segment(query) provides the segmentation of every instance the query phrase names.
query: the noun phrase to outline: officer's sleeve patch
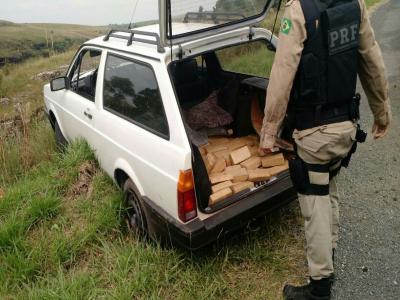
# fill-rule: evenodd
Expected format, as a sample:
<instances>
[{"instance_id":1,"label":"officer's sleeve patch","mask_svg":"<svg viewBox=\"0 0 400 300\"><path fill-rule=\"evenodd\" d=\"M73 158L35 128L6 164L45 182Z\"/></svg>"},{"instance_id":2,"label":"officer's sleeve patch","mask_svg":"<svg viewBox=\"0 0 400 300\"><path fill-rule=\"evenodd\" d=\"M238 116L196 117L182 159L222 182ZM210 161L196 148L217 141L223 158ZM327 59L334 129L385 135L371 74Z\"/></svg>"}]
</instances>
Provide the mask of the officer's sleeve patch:
<instances>
[{"instance_id":1,"label":"officer's sleeve patch","mask_svg":"<svg viewBox=\"0 0 400 300\"><path fill-rule=\"evenodd\" d=\"M282 21L281 30L282 33L288 35L292 28L292 21L290 19L286 18L285 17Z\"/></svg>"}]
</instances>

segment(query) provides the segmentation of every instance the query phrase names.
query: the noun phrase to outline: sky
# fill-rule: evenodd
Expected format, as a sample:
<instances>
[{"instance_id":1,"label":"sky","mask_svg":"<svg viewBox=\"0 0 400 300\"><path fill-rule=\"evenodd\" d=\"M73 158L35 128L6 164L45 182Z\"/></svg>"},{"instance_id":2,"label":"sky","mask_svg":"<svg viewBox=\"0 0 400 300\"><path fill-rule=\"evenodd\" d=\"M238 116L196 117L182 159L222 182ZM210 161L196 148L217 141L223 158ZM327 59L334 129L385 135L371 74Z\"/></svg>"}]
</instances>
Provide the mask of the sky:
<instances>
[{"instance_id":1,"label":"sky","mask_svg":"<svg viewBox=\"0 0 400 300\"><path fill-rule=\"evenodd\" d=\"M6 20L19 23L57 23L78 24L93 25L124 24L129 23L137 0L0 0L0 19ZM158 18L158 0L140 0L135 13L135 19L138 21L148 20Z\"/></svg>"},{"instance_id":2,"label":"sky","mask_svg":"<svg viewBox=\"0 0 400 300\"><path fill-rule=\"evenodd\" d=\"M129 23L135 6L138 1L134 18L135 21L153 20L158 18L158 0L0 0L0 19L6 20L19 23L62 23L73 24L96 25L121 24ZM172 0L172 5L176 7L182 8L188 5L195 7L203 5L205 9L211 8L215 4L216 0Z\"/></svg>"}]
</instances>

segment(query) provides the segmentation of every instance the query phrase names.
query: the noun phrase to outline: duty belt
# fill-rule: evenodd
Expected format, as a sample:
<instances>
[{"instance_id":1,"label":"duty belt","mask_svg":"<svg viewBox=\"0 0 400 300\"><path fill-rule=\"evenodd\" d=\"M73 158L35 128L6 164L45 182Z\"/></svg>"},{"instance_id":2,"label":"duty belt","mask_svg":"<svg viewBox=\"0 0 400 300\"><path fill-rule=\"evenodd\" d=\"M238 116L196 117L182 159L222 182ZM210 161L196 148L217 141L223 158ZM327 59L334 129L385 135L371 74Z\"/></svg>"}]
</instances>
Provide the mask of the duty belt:
<instances>
[{"instance_id":1,"label":"duty belt","mask_svg":"<svg viewBox=\"0 0 400 300\"><path fill-rule=\"evenodd\" d=\"M356 94L351 100L339 103L329 104L319 104L314 106L296 107L289 114L294 114L294 116L289 116L290 118L294 117L294 122L293 127L298 130L304 130L320 126L325 125L347 121L354 121L360 118L359 108L360 102L360 95Z\"/></svg>"}]
</instances>

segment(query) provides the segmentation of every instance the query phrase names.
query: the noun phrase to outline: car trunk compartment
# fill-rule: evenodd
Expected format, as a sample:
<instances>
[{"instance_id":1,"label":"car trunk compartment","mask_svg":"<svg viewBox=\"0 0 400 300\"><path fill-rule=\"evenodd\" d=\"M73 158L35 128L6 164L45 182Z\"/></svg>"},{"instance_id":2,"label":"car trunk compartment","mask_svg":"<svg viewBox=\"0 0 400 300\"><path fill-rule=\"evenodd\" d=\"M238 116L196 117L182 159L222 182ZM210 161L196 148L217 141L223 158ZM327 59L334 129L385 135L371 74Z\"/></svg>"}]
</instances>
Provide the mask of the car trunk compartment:
<instances>
[{"instance_id":1,"label":"car trunk compartment","mask_svg":"<svg viewBox=\"0 0 400 300\"><path fill-rule=\"evenodd\" d=\"M268 79L230 72L222 70L213 52L204 54L201 58L203 62L197 58L188 59L172 64L170 68L171 76L187 130L189 140L192 145L192 166L197 200L199 209L205 213L212 213L239 201L245 201L249 196L261 191L266 191L278 182L288 177L288 164L286 155L278 163L264 168L261 164L262 158L258 155L259 143L259 138L258 134L261 128L262 118L258 117L258 125L252 119L252 110L257 107L259 114L263 112L265 107L266 90L268 83ZM216 101L217 109L221 109L232 117L229 123L219 115L209 125L207 118L214 113L214 103L199 113L194 117L202 119L203 115L206 120L204 128L191 120L189 111L202 105L208 101ZM229 174L233 176L214 181L215 174L222 176ZM221 193L221 199L211 199L217 193ZM253 178L249 180L248 173L251 173ZM274 173L266 176L271 169ZM244 186L236 188L241 182ZM260 162L251 163L252 159ZM236 169L237 174L230 174L235 173L232 169ZM205 60L206 67L202 66ZM277 171L275 165L279 166Z\"/></svg>"}]
</instances>

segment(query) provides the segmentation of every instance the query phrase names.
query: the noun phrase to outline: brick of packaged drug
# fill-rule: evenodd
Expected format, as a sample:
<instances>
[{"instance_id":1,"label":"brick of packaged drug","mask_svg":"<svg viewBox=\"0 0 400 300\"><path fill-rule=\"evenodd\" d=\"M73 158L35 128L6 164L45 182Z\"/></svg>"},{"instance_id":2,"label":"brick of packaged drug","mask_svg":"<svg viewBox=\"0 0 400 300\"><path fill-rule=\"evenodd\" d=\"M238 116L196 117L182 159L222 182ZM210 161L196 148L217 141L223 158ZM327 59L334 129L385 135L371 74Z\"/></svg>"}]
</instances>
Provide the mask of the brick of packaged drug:
<instances>
[{"instance_id":1,"label":"brick of packaged drug","mask_svg":"<svg viewBox=\"0 0 400 300\"><path fill-rule=\"evenodd\" d=\"M246 146L239 149L232 152L231 152L230 156L231 160L234 165L238 164L246 160L251 157L250 151L249 150L247 146Z\"/></svg>"},{"instance_id":2,"label":"brick of packaged drug","mask_svg":"<svg viewBox=\"0 0 400 300\"><path fill-rule=\"evenodd\" d=\"M206 155L207 152L204 146L201 146L199 149L200 154L202 155Z\"/></svg>"},{"instance_id":3,"label":"brick of packaged drug","mask_svg":"<svg viewBox=\"0 0 400 300\"><path fill-rule=\"evenodd\" d=\"M211 165L210 164L208 160L206 155L201 155L202 158L205 165L206 169L208 173L210 172L213 166Z\"/></svg>"},{"instance_id":4,"label":"brick of packaged drug","mask_svg":"<svg viewBox=\"0 0 400 300\"><path fill-rule=\"evenodd\" d=\"M241 167L240 165L234 165L236 166L227 167L226 171L225 169L225 174L228 174L233 176L234 177L233 180L234 183L240 182L247 181L248 177L248 173L246 169Z\"/></svg>"},{"instance_id":5,"label":"brick of packaged drug","mask_svg":"<svg viewBox=\"0 0 400 300\"><path fill-rule=\"evenodd\" d=\"M208 153L212 153L224 150L227 150L228 149L227 146L223 145L214 145L210 144L206 146L205 147L205 148L207 152Z\"/></svg>"},{"instance_id":6,"label":"brick of packaged drug","mask_svg":"<svg viewBox=\"0 0 400 300\"><path fill-rule=\"evenodd\" d=\"M211 184L215 184L227 181L232 181L234 176L221 173L217 173L219 174L211 174L209 177Z\"/></svg>"},{"instance_id":7,"label":"brick of packaged drug","mask_svg":"<svg viewBox=\"0 0 400 300\"><path fill-rule=\"evenodd\" d=\"M250 152L252 156L259 157L259 146L253 146L249 148Z\"/></svg>"},{"instance_id":8,"label":"brick of packaged drug","mask_svg":"<svg viewBox=\"0 0 400 300\"><path fill-rule=\"evenodd\" d=\"M209 199L209 205L214 205L223 200L227 198L232 195L232 191L230 188L226 188L226 189L221 190L211 195Z\"/></svg>"},{"instance_id":9,"label":"brick of packaged drug","mask_svg":"<svg viewBox=\"0 0 400 300\"><path fill-rule=\"evenodd\" d=\"M218 158L225 158L223 159L229 158L230 152L229 150L223 150L215 152L212 154L214 155Z\"/></svg>"},{"instance_id":10,"label":"brick of packaged drug","mask_svg":"<svg viewBox=\"0 0 400 300\"><path fill-rule=\"evenodd\" d=\"M212 153L208 153L206 156L207 159L209 164L213 167L217 161L217 159L216 155L215 155Z\"/></svg>"},{"instance_id":11,"label":"brick of packaged drug","mask_svg":"<svg viewBox=\"0 0 400 300\"><path fill-rule=\"evenodd\" d=\"M232 166L233 165L231 161L230 157L226 158L225 159L227 166Z\"/></svg>"},{"instance_id":12,"label":"brick of packaged drug","mask_svg":"<svg viewBox=\"0 0 400 300\"><path fill-rule=\"evenodd\" d=\"M232 166L228 166L225 170L225 174L233 174L240 170L242 167L239 165L236 165Z\"/></svg>"},{"instance_id":13,"label":"brick of packaged drug","mask_svg":"<svg viewBox=\"0 0 400 300\"><path fill-rule=\"evenodd\" d=\"M265 168L273 167L278 166L285 164L285 160L283 154L281 153L277 154L268 156L262 158L262 166Z\"/></svg>"},{"instance_id":14,"label":"brick of packaged drug","mask_svg":"<svg viewBox=\"0 0 400 300\"><path fill-rule=\"evenodd\" d=\"M227 165L225 159L218 159L214 165L211 170L211 174L220 173L224 171Z\"/></svg>"},{"instance_id":15,"label":"brick of packaged drug","mask_svg":"<svg viewBox=\"0 0 400 300\"><path fill-rule=\"evenodd\" d=\"M240 165L248 170L252 170L256 169L261 166L261 158L257 157L252 157L248 159L240 164Z\"/></svg>"},{"instance_id":16,"label":"brick of packaged drug","mask_svg":"<svg viewBox=\"0 0 400 300\"><path fill-rule=\"evenodd\" d=\"M236 194L245 190L254 188L254 183L252 182L247 181L245 182L241 182L233 185L231 188L234 194Z\"/></svg>"},{"instance_id":17,"label":"brick of packaged drug","mask_svg":"<svg viewBox=\"0 0 400 300\"><path fill-rule=\"evenodd\" d=\"M271 176L275 176L289 169L289 166L287 160L284 165L278 166L273 167L268 169L269 173L270 171Z\"/></svg>"},{"instance_id":18,"label":"brick of packaged drug","mask_svg":"<svg viewBox=\"0 0 400 300\"><path fill-rule=\"evenodd\" d=\"M265 181L269 180L271 177L271 175L268 169L257 169L255 170L249 170L249 176L248 180L252 182L256 182Z\"/></svg>"},{"instance_id":19,"label":"brick of packaged drug","mask_svg":"<svg viewBox=\"0 0 400 300\"><path fill-rule=\"evenodd\" d=\"M247 142L247 146L251 147L253 146L257 146L259 145L258 138L255 136L251 136L253 135L249 136L243 137Z\"/></svg>"},{"instance_id":20,"label":"brick of packaged drug","mask_svg":"<svg viewBox=\"0 0 400 300\"><path fill-rule=\"evenodd\" d=\"M224 189L229 188L233 185L233 182L231 181L227 181L220 183L216 185L212 186L212 193L215 193L219 191Z\"/></svg>"},{"instance_id":21,"label":"brick of packaged drug","mask_svg":"<svg viewBox=\"0 0 400 300\"><path fill-rule=\"evenodd\" d=\"M233 182L235 183L247 181L249 176L248 173L247 169L243 168L240 169L240 170L233 174L232 174L234 178L233 177Z\"/></svg>"},{"instance_id":22,"label":"brick of packaged drug","mask_svg":"<svg viewBox=\"0 0 400 300\"><path fill-rule=\"evenodd\" d=\"M245 146L247 146L248 141L245 139L241 138L238 138L234 139L229 143L228 148L231 151L233 151L241 148Z\"/></svg>"}]
</instances>

